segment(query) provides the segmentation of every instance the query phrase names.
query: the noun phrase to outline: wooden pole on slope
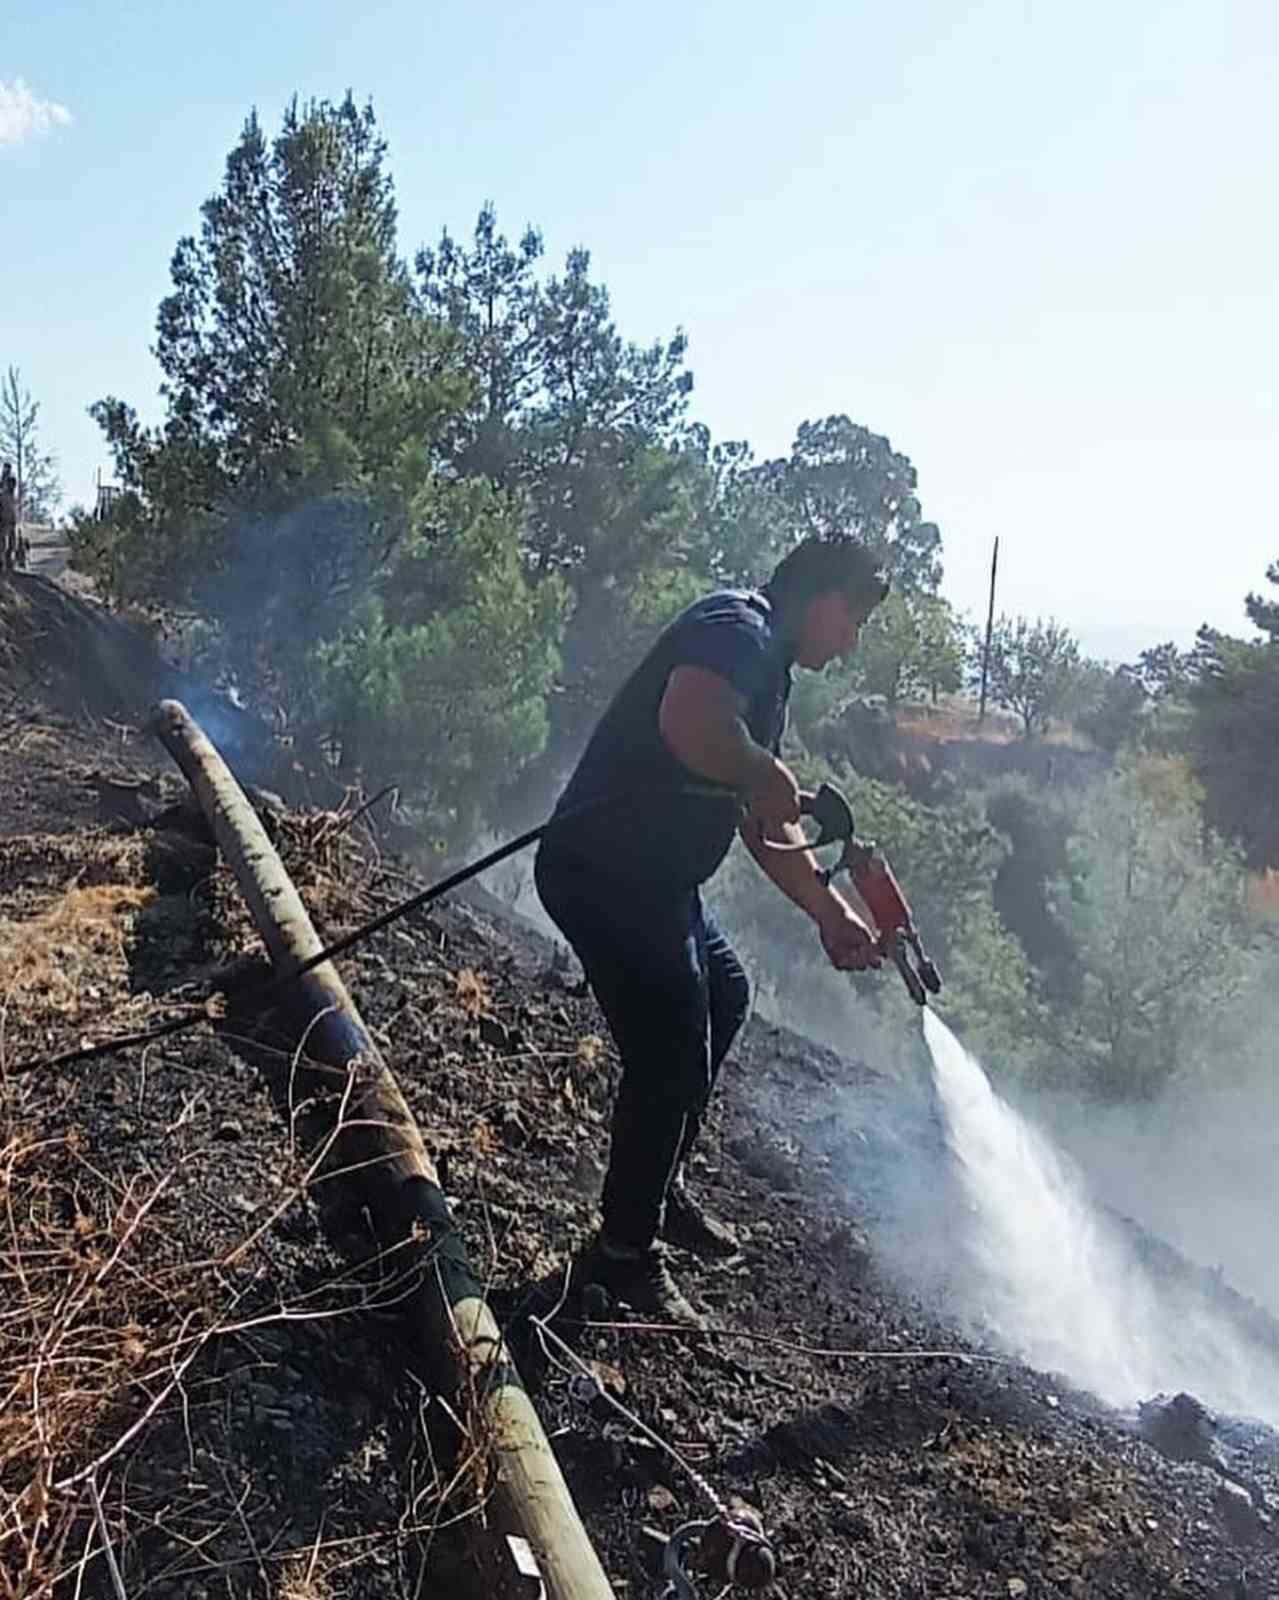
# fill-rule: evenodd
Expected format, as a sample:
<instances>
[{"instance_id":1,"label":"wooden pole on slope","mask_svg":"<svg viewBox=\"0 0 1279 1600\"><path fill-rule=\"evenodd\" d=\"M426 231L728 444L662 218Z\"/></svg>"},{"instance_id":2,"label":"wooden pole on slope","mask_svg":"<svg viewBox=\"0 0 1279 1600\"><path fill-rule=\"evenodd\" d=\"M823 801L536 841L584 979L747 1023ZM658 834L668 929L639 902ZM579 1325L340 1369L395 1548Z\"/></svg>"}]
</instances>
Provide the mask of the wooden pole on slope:
<instances>
[{"instance_id":1,"label":"wooden pole on slope","mask_svg":"<svg viewBox=\"0 0 1279 1600\"><path fill-rule=\"evenodd\" d=\"M442 1369L454 1406L464 1412L469 1430L493 1463L493 1487L487 1517L499 1547L492 1559L498 1595L529 1593L530 1576L518 1574L519 1553L506 1536L527 1540L539 1566L547 1600L615 1600L614 1593L581 1522L556 1459L474 1275L415 1119L333 964L325 961L291 985L306 1053L298 1067L332 1095L336 1067L350 1091L325 1169L357 1181L382 1238L408 1266L413 1258L424 1268L410 1311L412 1334L431 1368ZM152 728L187 777L239 884L278 976L287 977L324 947L260 820L212 742L179 701L166 700L157 708ZM329 1070L307 1068L307 1058Z\"/></svg>"}]
</instances>

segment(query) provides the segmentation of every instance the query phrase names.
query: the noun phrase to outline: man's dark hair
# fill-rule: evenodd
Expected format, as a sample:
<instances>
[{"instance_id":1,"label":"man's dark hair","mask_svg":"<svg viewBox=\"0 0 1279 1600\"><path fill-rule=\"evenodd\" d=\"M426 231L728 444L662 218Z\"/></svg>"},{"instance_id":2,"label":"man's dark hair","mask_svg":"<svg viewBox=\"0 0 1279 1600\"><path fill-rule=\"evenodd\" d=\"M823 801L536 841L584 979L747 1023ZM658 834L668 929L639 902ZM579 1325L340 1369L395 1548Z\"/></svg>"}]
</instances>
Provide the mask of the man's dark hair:
<instances>
[{"instance_id":1,"label":"man's dark hair","mask_svg":"<svg viewBox=\"0 0 1279 1600\"><path fill-rule=\"evenodd\" d=\"M815 596L836 589L844 590L853 602L867 614L887 597L890 585L881 563L867 547L852 539L824 539L813 537L802 542L789 552L777 566L765 588L779 609L795 615Z\"/></svg>"}]
</instances>

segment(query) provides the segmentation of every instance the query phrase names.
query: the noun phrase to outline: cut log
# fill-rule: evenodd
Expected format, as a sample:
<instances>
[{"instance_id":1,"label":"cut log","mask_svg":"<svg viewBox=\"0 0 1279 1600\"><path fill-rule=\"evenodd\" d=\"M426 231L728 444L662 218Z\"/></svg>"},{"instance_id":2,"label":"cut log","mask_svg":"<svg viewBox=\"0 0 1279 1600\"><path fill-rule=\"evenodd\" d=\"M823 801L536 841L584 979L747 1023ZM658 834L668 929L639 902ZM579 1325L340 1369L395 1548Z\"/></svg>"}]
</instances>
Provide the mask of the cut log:
<instances>
[{"instance_id":1,"label":"cut log","mask_svg":"<svg viewBox=\"0 0 1279 1600\"><path fill-rule=\"evenodd\" d=\"M335 1067L351 1075L345 1115L329 1158L329 1169L353 1175L384 1242L420 1254L422 1283L411 1304L412 1334L428 1369L441 1375L474 1440L490 1453L492 1491L487 1510L490 1567L501 1591L523 1593L507 1536L526 1540L540 1568L548 1600L613 1600L613 1589L586 1534L548 1440L480 1289L414 1117L332 963L324 962L289 986L309 1061L323 1064L330 1091ZM157 707L153 728L190 783L245 897L278 977L288 977L324 947L259 818L212 742L180 703L169 699Z\"/></svg>"}]
</instances>

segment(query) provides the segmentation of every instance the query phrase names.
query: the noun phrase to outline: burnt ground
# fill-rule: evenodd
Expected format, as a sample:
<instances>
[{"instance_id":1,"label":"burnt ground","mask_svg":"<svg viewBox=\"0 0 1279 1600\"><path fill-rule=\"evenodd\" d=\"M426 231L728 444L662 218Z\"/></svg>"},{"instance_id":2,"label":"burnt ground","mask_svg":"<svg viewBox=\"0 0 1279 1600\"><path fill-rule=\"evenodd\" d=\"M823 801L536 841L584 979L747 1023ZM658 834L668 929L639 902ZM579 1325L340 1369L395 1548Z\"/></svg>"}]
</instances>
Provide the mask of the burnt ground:
<instances>
[{"instance_id":1,"label":"burnt ground","mask_svg":"<svg viewBox=\"0 0 1279 1600\"><path fill-rule=\"evenodd\" d=\"M209 848L170 828L163 808L183 792L128 711L88 716L28 670L19 696L14 660L37 647L11 628L0 723L0 1202L0 1595L112 1594L103 1529L129 1596L442 1597L478 1593L465 1537L482 1511L482 1442L464 1439L407 1361L394 1288L368 1266L360 1219L321 1213L288 1091L290 1042L236 1009L189 1032L76 1065L46 1065L59 1052L149 1024L201 999L200 972L258 947L232 882ZM1279 1556L1267 1509L1279 1494L1279 1443L1258 1424L1210 1418L1205 1441L1156 1430L1164 1454L1086 1394L970 1342L889 1278L871 1241L892 1200L891 1167L902 1142L935 1137L889 1083L797 1035L754 1022L730 1065L696 1175L709 1202L743 1234L742 1259L712 1269L681 1259L681 1276L718 1331L704 1341L632 1324L587 1328L569 1300L552 1323L631 1413L726 1497L756 1508L779 1552L778 1596L1279 1596ZM688 1472L635 1426L588 1400L538 1344L528 1315L555 1307L568 1259L592 1228L615 1065L598 1014L544 941L481 896L390 927L340 965L416 1113L582 1512L620 1597L660 1596L653 1539L704 1511ZM366 817L302 810L273 818L279 844L323 934L338 934L411 890L414 869L384 855ZM1151 1240L1161 1270L1197 1283L1196 1271ZM1273 1336L1264 1314L1230 1300L1258 1341ZM770 1110L789 1106L785 1134Z\"/></svg>"}]
</instances>

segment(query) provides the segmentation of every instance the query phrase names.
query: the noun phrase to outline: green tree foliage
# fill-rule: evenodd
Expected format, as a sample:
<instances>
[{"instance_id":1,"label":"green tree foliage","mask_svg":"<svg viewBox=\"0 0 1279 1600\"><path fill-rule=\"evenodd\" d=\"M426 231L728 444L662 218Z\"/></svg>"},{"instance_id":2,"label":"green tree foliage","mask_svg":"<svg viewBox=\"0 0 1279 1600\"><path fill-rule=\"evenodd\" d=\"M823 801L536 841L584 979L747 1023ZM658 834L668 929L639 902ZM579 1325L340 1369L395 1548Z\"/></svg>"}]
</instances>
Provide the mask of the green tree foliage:
<instances>
[{"instance_id":1,"label":"green tree foliage","mask_svg":"<svg viewBox=\"0 0 1279 1600\"><path fill-rule=\"evenodd\" d=\"M1193 678L1195 667L1193 653L1181 652L1173 642L1169 641L1143 651L1136 663L1127 669L1138 679L1153 702L1162 703L1185 694Z\"/></svg>"},{"instance_id":2,"label":"green tree foliage","mask_svg":"<svg viewBox=\"0 0 1279 1600\"><path fill-rule=\"evenodd\" d=\"M1111 670L1095 662L1082 663L1074 697L1073 719L1099 748L1112 754L1140 739L1152 700L1138 673L1125 664Z\"/></svg>"},{"instance_id":3,"label":"green tree foliage","mask_svg":"<svg viewBox=\"0 0 1279 1600\"><path fill-rule=\"evenodd\" d=\"M757 483L778 497L785 512L788 543L807 536L855 538L881 554L897 588L935 593L941 577L941 536L935 524L922 520L915 468L906 456L892 449L888 440L840 414L817 421L806 421L799 427L789 456L766 463L757 469Z\"/></svg>"},{"instance_id":4,"label":"green tree foliage","mask_svg":"<svg viewBox=\"0 0 1279 1600\"><path fill-rule=\"evenodd\" d=\"M1016 937L1035 973L1049 994L1066 1001L1077 995L1073 950L1068 936L1049 908L1049 886L1069 872L1067 844L1075 801L1058 790L1052 790L1017 774L1002 779L984 792L985 817L1010 846L993 875L992 901L1004 926Z\"/></svg>"},{"instance_id":5,"label":"green tree foliage","mask_svg":"<svg viewBox=\"0 0 1279 1600\"><path fill-rule=\"evenodd\" d=\"M55 456L42 448L40 437L40 405L23 385L20 370L10 365L0 383L0 463L7 462L12 466L17 485L17 513L19 522L52 522L61 499L61 488Z\"/></svg>"},{"instance_id":6,"label":"green tree foliage","mask_svg":"<svg viewBox=\"0 0 1279 1600\"><path fill-rule=\"evenodd\" d=\"M1184 698L1190 709L1184 740L1206 794L1205 813L1212 825L1242 845L1251 864L1263 868L1279 864L1279 603L1250 592L1244 604L1249 619L1265 638L1237 639L1206 627L1200 630L1193 653L1183 661ZM1266 575L1271 584L1279 584L1279 563L1272 563Z\"/></svg>"},{"instance_id":7,"label":"green tree foliage","mask_svg":"<svg viewBox=\"0 0 1279 1600\"><path fill-rule=\"evenodd\" d=\"M520 766L539 754L547 733L547 700L559 665L557 646L567 602L566 588L558 578L533 586L526 580L516 521L506 500L481 480L471 480L449 504L450 536L436 543L418 521L398 572L407 581L418 565L429 578L431 604L413 598L413 584L367 591L330 640L318 640L313 653L318 695L331 709L332 730L347 767L397 776L424 819L456 840L467 840L491 812L494 795Z\"/></svg>"},{"instance_id":8,"label":"green tree foliage","mask_svg":"<svg viewBox=\"0 0 1279 1600\"><path fill-rule=\"evenodd\" d=\"M1265 633L1272 644L1279 642L1279 603L1255 593L1249 593L1245 602L1246 615L1256 628ZM1266 579L1273 585L1279 585L1279 562L1272 562L1266 572Z\"/></svg>"},{"instance_id":9,"label":"green tree foliage","mask_svg":"<svg viewBox=\"0 0 1279 1600\"><path fill-rule=\"evenodd\" d=\"M337 471L332 483L376 476L382 485L420 472L421 461L470 387L437 324L417 311L409 274L396 255L393 188L371 108L358 109L349 95L342 103L290 104L278 137L268 140L255 113L228 157L221 191L204 203L200 235L180 239L171 264L172 291L159 308L155 353L163 375L166 422L156 431L142 428L132 407L111 396L91 408L112 449L125 496L115 517L136 591L190 601L190 577L227 557L218 542L247 504L276 508L282 500L315 490L321 464Z\"/></svg>"},{"instance_id":10,"label":"green tree foliage","mask_svg":"<svg viewBox=\"0 0 1279 1600\"><path fill-rule=\"evenodd\" d=\"M996 704L1020 716L1027 741L1046 731L1052 720L1066 712L1078 690L1080 654L1076 639L1059 622L1001 616L993 628L989 659L988 692ZM969 663L974 680L980 680L982 644L976 644Z\"/></svg>"},{"instance_id":11,"label":"green tree foliage","mask_svg":"<svg viewBox=\"0 0 1279 1600\"><path fill-rule=\"evenodd\" d=\"M730 586L762 586L782 556L797 542L796 526L788 504L770 486L770 477L756 462L750 445L743 441L712 442L708 429L696 424L687 431L682 446L702 470L689 480L694 499L695 545L709 579Z\"/></svg>"},{"instance_id":12,"label":"green tree foliage","mask_svg":"<svg viewBox=\"0 0 1279 1600\"><path fill-rule=\"evenodd\" d=\"M348 772L417 788L432 817L458 836L484 822L467 790L500 788L541 747L565 614L563 586L551 576L535 593L523 555L522 491L459 472L454 457L472 438L476 388L461 337L426 307L396 249L394 192L372 111L346 100L289 106L274 141L252 115L227 161L222 187L203 207L201 234L180 241L172 263L173 290L160 307L156 347L168 415L161 429L143 430L130 406L111 398L95 407L127 492L108 525L79 522L75 546L117 593L187 608L215 630L202 665L238 686L250 703L280 714L296 736L328 742Z\"/></svg>"},{"instance_id":13,"label":"green tree foliage","mask_svg":"<svg viewBox=\"0 0 1279 1600\"><path fill-rule=\"evenodd\" d=\"M454 332L477 379L455 455L459 471L482 474L519 497L524 509L522 539L527 563L537 582L556 574L566 579L574 599L563 642L561 679L552 706L551 735L541 789L550 788L653 628L694 595L702 578L694 529L707 499L706 462L683 426L692 377L684 367L686 343L681 332L644 348L624 340L614 325L608 291L591 279L588 252L571 251L562 273L543 282L534 275L542 241L529 229L516 247L498 232L492 207L481 211L469 249L445 233L439 245L416 258L424 302Z\"/></svg>"},{"instance_id":14,"label":"green tree foliage","mask_svg":"<svg viewBox=\"0 0 1279 1600\"><path fill-rule=\"evenodd\" d=\"M1205 811L1211 825L1242 844L1253 866L1279 865L1279 643L1234 639L1206 628L1200 631L1195 654L1196 675L1188 693L1190 712L1187 743L1197 775L1206 792Z\"/></svg>"},{"instance_id":15,"label":"green tree foliage","mask_svg":"<svg viewBox=\"0 0 1279 1600\"><path fill-rule=\"evenodd\" d=\"M852 685L863 695L880 698L890 710L907 701L926 697L935 702L941 694L954 692L962 687L965 657L963 631L951 607L937 595L892 591L864 628L859 648L848 664L847 674Z\"/></svg>"},{"instance_id":16,"label":"green tree foliage","mask_svg":"<svg viewBox=\"0 0 1279 1600\"><path fill-rule=\"evenodd\" d=\"M1077 814L1067 849L1069 870L1049 886L1049 906L1071 944L1081 986L1077 1003L1048 1007L1043 1017L1050 1030L1053 1069L1058 1077L1106 1098L1152 1098L1170 1081L1187 1055L1187 1038L1236 992L1247 971L1244 877L1241 863L1230 850L1204 834L1196 789L1175 764L1163 761L1118 769L1094 788Z\"/></svg>"},{"instance_id":17,"label":"green tree foliage","mask_svg":"<svg viewBox=\"0 0 1279 1600\"><path fill-rule=\"evenodd\" d=\"M1126 747L1170 753L1185 749L1190 708L1188 695L1198 669L1195 652L1182 652L1173 642L1166 642L1142 651L1137 661L1114 669L1108 680L1102 681L1096 696L1077 713L1078 722L1099 747L1113 754Z\"/></svg>"},{"instance_id":18,"label":"green tree foliage","mask_svg":"<svg viewBox=\"0 0 1279 1600\"><path fill-rule=\"evenodd\" d=\"M934 705L941 696L960 692L964 683L966 660L966 630L954 608L939 596L920 596L914 602L918 633L916 674L920 688Z\"/></svg>"},{"instance_id":19,"label":"green tree foliage","mask_svg":"<svg viewBox=\"0 0 1279 1600\"><path fill-rule=\"evenodd\" d=\"M919 653L919 629L909 599L893 591L877 610L863 630L857 653L849 662L847 676L869 696L881 698L888 709L893 710L905 699L911 698L918 688L915 670Z\"/></svg>"}]
</instances>

